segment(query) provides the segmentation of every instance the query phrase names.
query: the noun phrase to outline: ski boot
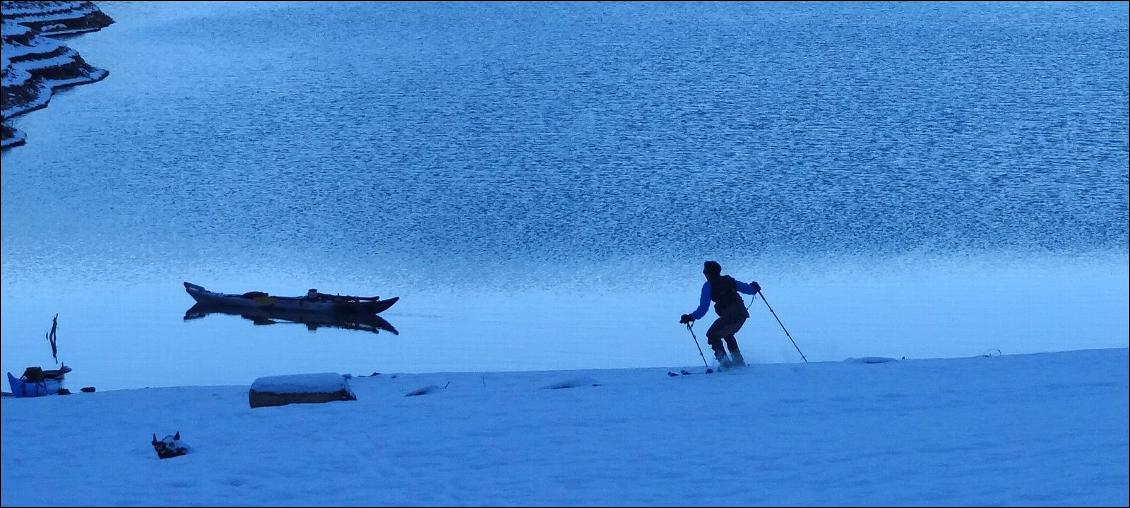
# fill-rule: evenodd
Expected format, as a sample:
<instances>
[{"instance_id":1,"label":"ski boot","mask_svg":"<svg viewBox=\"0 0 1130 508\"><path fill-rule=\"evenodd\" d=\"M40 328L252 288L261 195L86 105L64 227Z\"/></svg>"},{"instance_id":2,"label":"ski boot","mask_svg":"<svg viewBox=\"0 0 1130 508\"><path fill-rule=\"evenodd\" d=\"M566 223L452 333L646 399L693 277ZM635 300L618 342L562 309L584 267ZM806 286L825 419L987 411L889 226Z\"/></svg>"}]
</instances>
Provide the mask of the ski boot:
<instances>
[{"instance_id":1,"label":"ski boot","mask_svg":"<svg viewBox=\"0 0 1130 508\"><path fill-rule=\"evenodd\" d=\"M730 350L730 354L732 358L732 363L731 361L733 367L743 367L747 366L747 365L740 351L736 349Z\"/></svg>"},{"instance_id":2,"label":"ski boot","mask_svg":"<svg viewBox=\"0 0 1130 508\"><path fill-rule=\"evenodd\" d=\"M716 354L715 358L719 365L718 370L725 370L731 368L733 364L732 363L729 357L724 354Z\"/></svg>"}]
</instances>

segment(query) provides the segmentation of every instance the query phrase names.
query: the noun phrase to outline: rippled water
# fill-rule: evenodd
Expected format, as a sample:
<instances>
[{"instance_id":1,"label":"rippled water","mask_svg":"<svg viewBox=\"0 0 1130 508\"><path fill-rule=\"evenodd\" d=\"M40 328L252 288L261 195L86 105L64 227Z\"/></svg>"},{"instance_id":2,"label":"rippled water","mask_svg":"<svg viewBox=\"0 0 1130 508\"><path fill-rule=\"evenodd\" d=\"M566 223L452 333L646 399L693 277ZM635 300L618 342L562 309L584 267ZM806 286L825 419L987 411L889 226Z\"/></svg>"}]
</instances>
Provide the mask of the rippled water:
<instances>
[{"instance_id":1,"label":"rippled water","mask_svg":"<svg viewBox=\"0 0 1130 508\"><path fill-rule=\"evenodd\" d=\"M63 92L48 108L17 120L29 143L3 154L3 364L7 371L42 362L51 315L60 312L60 355L92 384L127 386L250 382L256 374L310 370L483 370L691 365L699 359L688 334L673 321L695 306L702 259L719 259L728 273L758 281L811 361L880 354L911 357L1127 346L1127 8L1125 4L771 3L140 4L107 2L101 5L117 24L68 41L90 64L112 71L104 82ZM179 285L183 279L228 292L304 293L306 289L403 297L386 316L402 335L265 326L224 316L181 322L190 300ZM798 355L764 307L738 336L754 361L797 361Z\"/></svg>"}]
</instances>

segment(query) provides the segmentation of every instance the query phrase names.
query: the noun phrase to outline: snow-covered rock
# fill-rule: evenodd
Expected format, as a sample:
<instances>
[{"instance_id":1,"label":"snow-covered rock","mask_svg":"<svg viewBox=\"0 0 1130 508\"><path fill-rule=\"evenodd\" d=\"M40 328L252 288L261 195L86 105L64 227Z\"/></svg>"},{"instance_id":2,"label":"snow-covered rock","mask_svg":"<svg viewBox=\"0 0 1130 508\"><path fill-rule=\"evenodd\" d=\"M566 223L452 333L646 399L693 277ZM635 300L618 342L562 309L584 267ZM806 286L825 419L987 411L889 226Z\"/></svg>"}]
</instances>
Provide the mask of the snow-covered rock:
<instances>
[{"instance_id":1,"label":"snow-covered rock","mask_svg":"<svg viewBox=\"0 0 1130 508\"><path fill-rule=\"evenodd\" d=\"M263 377L256 380L249 391L249 402L251 407L274 406L296 403L318 403L342 400L356 400L356 396L350 388L347 380L343 375L336 373L317 373Z\"/></svg>"}]
</instances>

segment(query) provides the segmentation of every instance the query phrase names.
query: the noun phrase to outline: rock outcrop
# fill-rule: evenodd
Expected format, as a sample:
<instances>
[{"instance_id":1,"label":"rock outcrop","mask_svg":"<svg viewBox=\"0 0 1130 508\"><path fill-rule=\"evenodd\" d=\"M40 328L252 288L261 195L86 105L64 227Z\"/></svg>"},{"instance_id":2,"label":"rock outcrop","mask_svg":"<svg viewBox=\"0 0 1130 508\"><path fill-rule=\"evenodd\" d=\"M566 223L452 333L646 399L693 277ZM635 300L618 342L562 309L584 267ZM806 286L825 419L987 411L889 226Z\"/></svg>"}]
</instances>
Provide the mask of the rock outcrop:
<instances>
[{"instance_id":1,"label":"rock outcrop","mask_svg":"<svg viewBox=\"0 0 1130 508\"><path fill-rule=\"evenodd\" d=\"M64 2L2 1L0 5L0 17L2 21L2 51L0 57L2 69L2 149L24 144L26 136L7 123L11 118L46 106L55 90L98 81L108 76L108 71L92 67L76 52L52 37L67 36L98 30L114 22L91 2Z\"/></svg>"}]
</instances>

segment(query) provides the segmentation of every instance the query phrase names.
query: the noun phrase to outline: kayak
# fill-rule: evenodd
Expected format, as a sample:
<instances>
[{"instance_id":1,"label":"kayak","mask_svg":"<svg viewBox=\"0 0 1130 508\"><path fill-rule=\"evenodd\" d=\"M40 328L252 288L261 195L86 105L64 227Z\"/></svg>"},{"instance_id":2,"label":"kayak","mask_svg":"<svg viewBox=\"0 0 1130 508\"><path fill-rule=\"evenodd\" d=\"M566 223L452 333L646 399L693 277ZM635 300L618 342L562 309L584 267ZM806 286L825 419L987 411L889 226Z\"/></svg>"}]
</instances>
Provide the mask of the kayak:
<instances>
[{"instance_id":1,"label":"kayak","mask_svg":"<svg viewBox=\"0 0 1130 508\"><path fill-rule=\"evenodd\" d=\"M308 330L315 331L320 327L326 327L365 331L378 333L382 330L398 335L398 331L386 320L376 314L351 314L347 315L319 312L300 311L272 308L250 308L196 303L186 311L183 319L187 321L202 318L212 314L222 314L238 316L251 321L256 325L265 325L287 323L304 324Z\"/></svg>"},{"instance_id":2,"label":"kayak","mask_svg":"<svg viewBox=\"0 0 1130 508\"><path fill-rule=\"evenodd\" d=\"M378 297L365 297L323 294L311 289L306 296L296 297L273 296L261 291L253 291L241 294L229 294L214 292L195 284L184 282L186 292L197 302L204 305L221 306L251 309L269 309L333 314L338 315L369 315L385 311L399 300L398 296L383 300Z\"/></svg>"},{"instance_id":3,"label":"kayak","mask_svg":"<svg viewBox=\"0 0 1130 508\"><path fill-rule=\"evenodd\" d=\"M6 372L13 397L34 397L57 394L63 387L65 374L71 371L70 367L63 365L61 369L55 370L43 370L35 367L36 375L29 377L34 368L29 368L22 377L17 378L10 372Z\"/></svg>"}]
</instances>

